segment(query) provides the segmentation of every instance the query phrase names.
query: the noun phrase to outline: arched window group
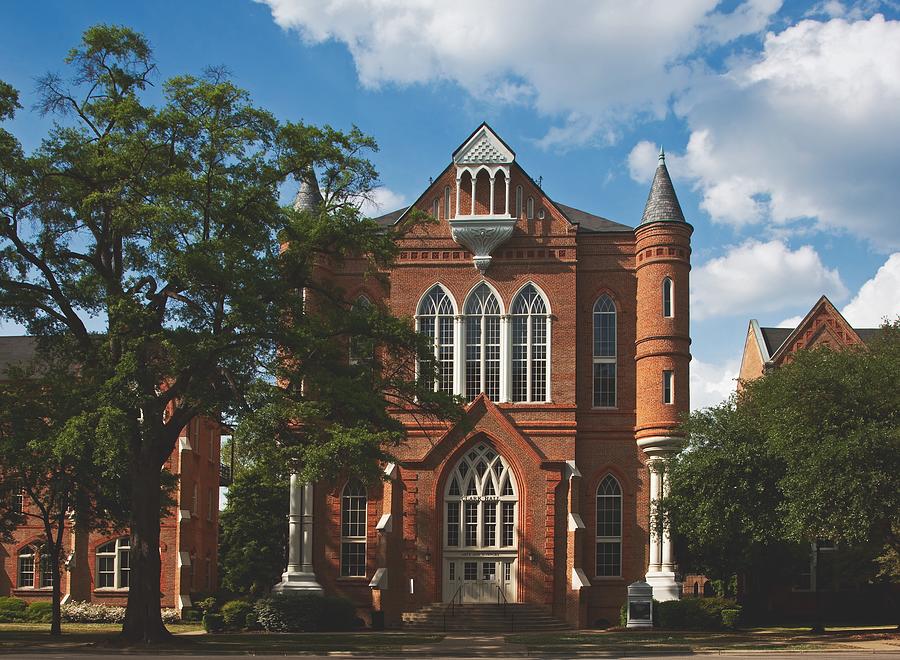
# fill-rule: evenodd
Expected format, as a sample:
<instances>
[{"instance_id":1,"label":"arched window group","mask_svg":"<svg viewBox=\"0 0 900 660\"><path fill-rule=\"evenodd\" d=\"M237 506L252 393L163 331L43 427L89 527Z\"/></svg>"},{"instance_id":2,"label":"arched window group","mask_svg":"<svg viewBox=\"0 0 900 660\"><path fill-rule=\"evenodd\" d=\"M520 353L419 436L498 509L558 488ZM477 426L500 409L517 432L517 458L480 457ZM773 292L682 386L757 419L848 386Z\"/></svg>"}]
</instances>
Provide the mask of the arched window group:
<instances>
[{"instance_id":1,"label":"arched window group","mask_svg":"<svg viewBox=\"0 0 900 660\"><path fill-rule=\"evenodd\" d=\"M597 490L596 499L596 573L597 577L616 577L621 576L622 537L622 491L619 482L611 475L607 475L600 483Z\"/></svg>"},{"instance_id":2,"label":"arched window group","mask_svg":"<svg viewBox=\"0 0 900 660\"><path fill-rule=\"evenodd\" d=\"M96 550L96 569L95 588L102 589L128 589L130 584L130 541L128 537L122 537L103 544Z\"/></svg>"},{"instance_id":3,"label":"arched window group","mask_svg":"<svg viewBox=\"0 0 900 660\"><path fill-rule=\"evenodd\" d=\"M356 480L351 480L344 487L341 498L341 576L348 577L364 577L366 573L366 547L367 497L364 485Z\"/></svg>"},{"instance_id":4,"label":"arched window group","mask_svg":"<svg viewBox=\"0 0 900 660\"><path fill-rule=\"evenodd\" d=\"M442 285L434 285L421 300L417 312L417 328L432 341L437 372L434 386L436 390L464 395L470 401L483 392L494 401L543 402L550 400L550 318L547 300L535 285L527 284L513 297L509 315L504 315L499 297L487 283L481 282L468 294L461 316L456 316L455 305Z\"/></svg>"},{"instance_id":5,"label":"arched window group","mask_svg":"<svg viewBox=\"0 0 900 660\"><path fill-rule=\"evenodd\" d=\"M52 588L52 573L50 559L42 550L40 544L30 544L21 548L18 554L18 572L17 587L21 589L36 588Z\"/></svg>"},{"instance_id":6,"label":"arched window group","mask_svg":"<svg viewBox=\"0 0 900 660\"><path fill-rule=\"evenodd\" d=\"M617 364L617 314L615 305L610 295L604 294L596 302L593 309L593 407L610 408L616 406Z\"/></svg>"}]
</instances>

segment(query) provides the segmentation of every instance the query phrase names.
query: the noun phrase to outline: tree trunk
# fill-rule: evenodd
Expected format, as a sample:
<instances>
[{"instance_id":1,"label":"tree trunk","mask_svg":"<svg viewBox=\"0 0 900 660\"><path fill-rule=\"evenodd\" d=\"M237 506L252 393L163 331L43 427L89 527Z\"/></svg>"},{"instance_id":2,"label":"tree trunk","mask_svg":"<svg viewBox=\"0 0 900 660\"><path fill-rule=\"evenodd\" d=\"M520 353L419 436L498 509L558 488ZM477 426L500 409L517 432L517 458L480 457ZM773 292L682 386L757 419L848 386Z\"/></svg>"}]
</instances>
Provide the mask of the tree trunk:
<instances>
[{"instance_id":1,"label":"tree trunk","mask_svg":"<svg viewBox=\"0 0 900 660\"><path fill-rule=\"evenodd\" d=\"M161 494L160 467L155 460L138 460L131 465L132 493L130 569L129 593L122 636L127 642L134 643L152 644L169 640L172 636L163 624L160 606L160 586L161 568L159 539L160 535L160 516Z\"/></svg>"}]
</instances>

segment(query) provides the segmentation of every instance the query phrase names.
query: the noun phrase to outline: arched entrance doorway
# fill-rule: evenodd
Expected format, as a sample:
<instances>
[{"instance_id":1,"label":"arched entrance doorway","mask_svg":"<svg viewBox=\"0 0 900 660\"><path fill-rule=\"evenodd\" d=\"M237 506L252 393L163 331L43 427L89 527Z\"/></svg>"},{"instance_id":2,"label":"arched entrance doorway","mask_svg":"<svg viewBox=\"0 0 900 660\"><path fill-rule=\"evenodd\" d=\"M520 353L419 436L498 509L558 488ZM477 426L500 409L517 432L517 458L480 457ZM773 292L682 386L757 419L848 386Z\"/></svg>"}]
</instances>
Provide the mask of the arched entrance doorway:
<instances>
[{"instance_id":1,"label":"arched entrance doorway","mask_svg":"<svg viewBox=\"0 0 900 660\"><path fill-rule=\"evenodd\" d=\"M466 451L453 468L447 479L443 495L444 502L443 598L445 602L455 598L464 602L497 602L505 597L508 602L516 602L518 491L515 478L508 463L488 441L482 441Z\"/></svg>"}]
</instances>

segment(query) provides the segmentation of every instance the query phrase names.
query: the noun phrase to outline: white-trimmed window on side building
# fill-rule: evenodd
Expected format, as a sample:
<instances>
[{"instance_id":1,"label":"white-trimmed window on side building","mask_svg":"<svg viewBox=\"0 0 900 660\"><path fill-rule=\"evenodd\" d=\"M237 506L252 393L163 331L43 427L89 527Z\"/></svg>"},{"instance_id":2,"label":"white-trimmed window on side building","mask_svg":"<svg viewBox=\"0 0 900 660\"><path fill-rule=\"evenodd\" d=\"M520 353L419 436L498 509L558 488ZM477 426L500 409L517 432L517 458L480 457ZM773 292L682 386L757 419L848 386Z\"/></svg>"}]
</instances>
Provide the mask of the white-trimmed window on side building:
<instances>
[{"instance_id":1,"label":"white-trimmed window on side building","mask_svg":"<svg viewBox=\"0 0 900 660\"><path fill-rule=\"evenodd\" d=\"M528 284L516 297L512 305L512 401L517 402L543 402L548 400L547 378L548 374L548 340L547 307L542 297L533 285Z\"/></svg>"},{"instance_id":2,"label":"white-trimmed window on side building","mask_svg":"<svg viewBox=\"0 0 900 660\"><path fill-rule=\"evenodd\" d=\"M596 302L593 309L593 406L599 408L614 408L617 404L617 315L615 305L610 295L604 294Z\"/></svg>"},{"instance_id":3,"label":"white-trimmed window on side building","mask_svg":"<svg viewBox=\"0 0 900 660\"><path fill-rule=\"evenodd\" d=\"M663 370L663 377L662 387L663 395L663 404L674 404L674 371L668 370Z\"/></svg>"},{"instance_id":4,"label":"white-trimmed window on side building","mask_svg":"<svg viewBox=\"0 0 900 660\"><path fill-rule=\"evenodd\" d=\"M622 492L619 482L611 475L607 475L598 486L596 501L596 576L601 577L621 577L622 537Z\"/></svg>"},{"instance_id":5,"label":"white-trimmed window on side building","mask_svg":"<svg viewBox=\"0 0 900 660\"><path fill-rule=\"evenodd\" d=\"M416 318L419 332L430 339L434 347L434 357L436 369L436 376L434 386L434 390L452 394L454 386L454 320L455 312L453 304L446 292L440 285L434 285L428 292L420 303Z\"/></svg>"},{"instance_id":6,"label":"white-trimmed window on side building","mask_svg":"<svg viewBox=\"0 0 900 660\"><path fill-rule=\"evenodd\" d=\"M48 556L44 556L39 544L30 544L21 548L18 554L18 566L17 589L48 589L52 587L52 573L50 561Z\"/></svg>"},{"instance_id":7,"label":"white-trimmed window on side building","mask_svg":"<svg viewBox=\"0 0 900 660\"><path fill-rule=\"evenodd\" d=\"M128 589L130 582L130 541L128 537L121 537L99 547L96 552L96 574L95 589Z\"/></svg>"},{"instance_id":8,"label":"white-trimmed window on side building","mask_svg":"<svg viewBox=\"0 0 900 660\"><path fill-rule=\"evenodd\" d=\"M364 487L359 481L351 480L344 487L341 499L341 577L366 577L366 537L367 495Z\"/></svg>"}]
</instances>

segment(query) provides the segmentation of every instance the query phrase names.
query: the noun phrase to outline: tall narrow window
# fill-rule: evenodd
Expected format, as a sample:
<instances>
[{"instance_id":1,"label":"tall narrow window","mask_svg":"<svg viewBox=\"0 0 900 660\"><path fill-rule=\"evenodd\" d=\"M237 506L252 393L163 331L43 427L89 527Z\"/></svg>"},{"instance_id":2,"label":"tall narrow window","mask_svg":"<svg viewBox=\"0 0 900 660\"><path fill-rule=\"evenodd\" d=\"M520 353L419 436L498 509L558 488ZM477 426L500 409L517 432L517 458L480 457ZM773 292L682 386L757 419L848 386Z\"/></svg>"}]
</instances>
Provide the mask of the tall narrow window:
<instances>
[{"instance_id":1,"label":"tall narrow window","mask_svg":"<svg viewBox=\"0 0 900 660\"><path fill-rule=\"evenodd\" d=\"M528 197L527 202L527 219L531 220L534 219L534 201L533 197Z\"/></svg>"},{"instance_id":2,"label":"tall narrow window","mask_svg":"<svg viewBox=\"0 0 900 660\"><path fill-rule=\"evenodd\" d=\"M450 186L446 186L444 190L444 217L447 219L451 218L451 190Z\"/></svg>"},{"instance_id":3,"label":"tall narrow window","mask_svg":"<svg viewBox=\"0 0 900 660\"><path fill-rule=\"evenodd\" d=\"M663 370L663 382L662 386L663 394L663 404L674 404L674 372L670 370Z\"/></svg>"},{"instance_id":4,"label":"tall narrow window","mask_svg":"<svg viewBox=\"0 0 900 660\"><path fill-rule=\"evenodd\" d=\"M20 514L24 512L24 508L25 498L23 490L19 490L13 497L13 508L14 512Z\"/></svg>"},{"instance_id":5,"label":"tall narrow window","mask_svg":"<svg viewBox=\"0 0 900 660\"><path fill-rule=\"evenodd\" d=\"M547 401L547 309L543 299L533 285L529 284L517 295L512 305L512 398L514 402Z\"/></svg>"},{"instance_id":6,"label":"tall narrow window","mask_svg":"<svg viewBox=\"0 0 900 660\"><path fill-rule=\"evenodd\" d=\"M523 189L521 185L516 187L515 196L515 216L518 220L522 215L523 207Z\"/></svg>"},{"instance_id":7,"label":"tall narrow window","mask_svg":"<svg viewBox=\"0 0 900 660\"><path fill-rule=\"evenodd\" d=\"M349 346L349 353L348 360L351 365L362 364L371 364L374 358L374 342L368 337L359 335L355 335L350 337ZM354 303L351 309L351 314L363 317L368 315L372 310L372 304L366 296L360 295Z\"/></svg>"},{"instance_id":8,"label":"tall narrow window","mask_svg":"<svg viewBox=\"0 0 900 660\"><path fill-rule=\"evenodd\" d=\"M616 375L617 345L616 332L617 328L616 319L616 308L610 296L605 294L596 301L593 310L593 407L616 407Z\"/></svg>"},{"instance_id":9,"label":"tall narrow window","mask_svg":"<svg viewBox=\"0 0 900 660\"><path fill-rule=\"evenodd\" d=\"M671 278L667 277L663 279L662 288L662 298L663 316L669 318L674 317L673 304L673 282Z\"/></svg>"},{"instance_id":10,"label":"tall narrow window","mask_svg":"<svg viewBox=\"0 0 900 660\"><path fill-rule=\"evenodd\" d=\"M611 475L607 475L598 486L596 502L596 576L601 577L621 576L622 532L622 495L621 488L617 480Z\"/></svg>"},{"instance_id":11,"label":"tall narrow window","mask_svg":"<svg viewBox=\"0 0 900 660\"><path fill-rule=\"evenodd\" d=\"M35 565L37 554L35 546L26 546L18 552L18 579L17 584L18 588L33 588L35 581Z\"/></svg>"},{"instance_id":12,"label":"tall narrow window","mask_svg":"<svg viewBox=\"0 0 900 660\"><path fill-rule=\"evenodd\" d=\"M99 547L96 552L96 564L97 568L95 584L95 588L102 589L128 589L130 582L130 541L128 537L123 537L111 541Z\"/></svg>"},{"instance_id":13,"label":"tall narrow window","mask_svg":"<svg viewBox=\"0 0 900 660\"><path fill-rule=\"evenodd\" d=\"M435 219L439 219L440 205L439 198L435 198L432 205L432 215Z\"/></svg>"},{"instance_id":14,"label":"tall narrow window","mask_svg":"<svg viewBox=\"0 0 900 660\"><path fill-rule=\"evenodd\" d=\"M497 299L487 285L482 283L471 294L465 308L466 320L466 397L471 400L477 397L483 391L491 400L499 400L500 371L500 307Z\"/></svg>"},{"instance_id":15,"label":"tall narrow window","mask_svg":"<svg viewBox=\"0 0 900 660\"><path fill-rule=\"evenodd\" d=\"M417 317L419 332L430 338L434 347L435 379L434 386L435 390L453 394L454 368L454 310L453 305L448 295L440 285L434 285L422 300L419 306Z\"/></svg>"},{"instance_id":16,"label":"tall narrow window","mask_svg":"<svg viewBox=\"0 0 900 660\"><path fill-rule=\"evenodd\" d=\"M367 498L365 490L361 483L355 480L347 483L344 488L341 500L341 576L348 577L364 577L366 573L366 530Z\"/></svg>"}]
</instances>

